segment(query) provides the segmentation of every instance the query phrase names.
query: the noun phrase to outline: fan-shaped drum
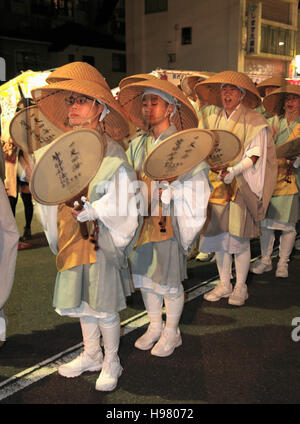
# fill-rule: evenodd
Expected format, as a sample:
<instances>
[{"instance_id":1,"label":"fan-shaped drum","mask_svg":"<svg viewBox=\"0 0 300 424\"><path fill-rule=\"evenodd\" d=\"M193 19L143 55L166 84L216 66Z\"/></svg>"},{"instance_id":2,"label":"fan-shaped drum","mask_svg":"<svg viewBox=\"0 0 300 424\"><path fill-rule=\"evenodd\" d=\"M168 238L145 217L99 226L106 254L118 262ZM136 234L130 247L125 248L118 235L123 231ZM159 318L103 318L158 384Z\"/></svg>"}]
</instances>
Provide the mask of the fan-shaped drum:
<instances>
[{"instance_id":1,"label":"fan-shaped drum","mask_svg":"<svg viewBox=\"0 0 300 424\"><path fill-rule=\"evenodd\" d=\"M277 158L282 158L289 159L294 158L299 155L300 155L300 137L298 138L292 139L281 144L277 146L276 147L276 152Z\"/></svg>"},{"instance_id":2,"label":"fan-shaped drum","mask_svg":"<svg viewBox=\"0 0 300 424\"><path fill-rule=\"evenodd\" d=\"M215 144L214 151L208 156L206 160L212 168L220 169L228 166L233 160L237 158L240 153L242 152L243 148L242 144L239 138L234 134L229 131L225 130L217 129L211 129L215 136Z\"/></svg>"},{"instance_id":3,"label":"fan-shaped drum","mask_svg":"<svg viewBox=\"0 0 300 424\"><path fill-rule=\"evenodd\" d=\"M64 132L58 128L45 117L37 106L31 106L20 111L14 116L10 124L9 131L14 143L24 152L30 154L44 146L52 142Z\"/></svg>"},{"instance_id":4,"label":"fan-shaped drum","mask_svg":"<svg viewBox=\"0 0 300 424\"><path fill-rule=\"evenodd\" d=\"M34 166L30 183L30 190L37 202L47 205L55 205L67 202L79 195L85 189L96 174L102 162L106 148L106 142L104 137L97 131L89 129L81 129L65 133L47 147Z\"/></svg>"},{"instance_id":5,"label":"fan-shaped drum","mask_svg":"<svg viewBox=\"0 0 300 424\"><path fill-rule=\"evenodd\" d=\"M189 129L179 132L170 136L161 142L158 146L153 149L146 159L144 165L144 173L154 180L172 180L191 170L210 155L214 149L215 139L214 135L210 130L196 129Z\"/></svg>"}]
</instances>

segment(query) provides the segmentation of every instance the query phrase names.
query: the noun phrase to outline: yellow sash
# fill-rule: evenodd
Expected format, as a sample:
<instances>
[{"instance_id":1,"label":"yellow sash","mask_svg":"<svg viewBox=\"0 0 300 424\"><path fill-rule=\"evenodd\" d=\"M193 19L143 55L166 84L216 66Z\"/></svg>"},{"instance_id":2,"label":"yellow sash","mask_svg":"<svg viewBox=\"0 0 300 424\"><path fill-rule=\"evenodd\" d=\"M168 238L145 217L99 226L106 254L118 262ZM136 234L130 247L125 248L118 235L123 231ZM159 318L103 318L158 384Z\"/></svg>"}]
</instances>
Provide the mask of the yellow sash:
<instances>
[{"instance_id":1,"label":"yellow sash","mask_svg":"<svg viewBox=\"0 0 300 424\"><path fill-rule=\"evenodd\" d=\"M159 223L161 218L162 210L161 204L159 204L159 216L151 216L151 179L142 172L139 176L138 174L139 179L147 184L148 194L148 206L149 204L148 212L148 216L144 217L143 225L136 243L136 246L145 244L151 242L158 242L167 240L173 237L173 231L172 224L170 216L166 216L166 221L165 226L166 232L160 232L160 227Z\"/></svg>"},{"instance_id":2,"label":"yellow sash","mask_svg":"<svg viewBox=\"0 0 300 424\"><path fill-rule=\"evenodd\" d=\"M94 263L96 262L96 253L94 249L94 245L88 240L83 239L81 235L79 223L74 220L71 214L71 208L64 204L58 206L58 215L57 219L58 223L58 247L59 251L56 257L56 264L58 271L63 271L79 265Z\"/></svg>"},{"instance_id":3,"label":"yellow sash","mask_svg":"<svg viewBox=\"0 0 300 424\"><path fill-rule=\"evenodd\" d=\"M231 184L225 184L224 182L217 179L218 174L215 173L210 170L209 173L209 179L213 187L210 197L209 202L215 204L226 205L229 201L233 201L235 199L238 188L235 178Z\"/></svg>"},{"instance_id":4,"label":"yellow sash","mask_svg":"<svg viewBox=\"0 0 300 424\"><path fill-rule=\"evenodd\" d=\"M272 196L277 196L297 194L298 192L295 175L294 168L290 168L288 171L288 160L283 158L278 159L278 171L277 182ZM288 141L295 138L300 137L300 124L297 124L290 135L286 141Z\"/></svg>"},{"instance_id":5,"label":"yellow sash","mask_svg":"<svg viewBox=\"0 0 300 424\"><path fill-rule=\"evenodd\" d=\"M255 122L247 122L245 118L246 111L244 107L240 105L233 118L229 120L225 119L224 111L209 118L209 128L220 128L230 131L239 137L246 147L255 136L261 128L261 125L255 125ZM218 181L216 173L210 171L209 176L210 181L213 187L210 197L209 202L215 204L226 205L229 201L233 201L235 199L238 189L238 185L235 178L231 184L226 184L222 181ZM235 163L241 159L241 155L236 159Z\"/></svg>"}]
</instances>

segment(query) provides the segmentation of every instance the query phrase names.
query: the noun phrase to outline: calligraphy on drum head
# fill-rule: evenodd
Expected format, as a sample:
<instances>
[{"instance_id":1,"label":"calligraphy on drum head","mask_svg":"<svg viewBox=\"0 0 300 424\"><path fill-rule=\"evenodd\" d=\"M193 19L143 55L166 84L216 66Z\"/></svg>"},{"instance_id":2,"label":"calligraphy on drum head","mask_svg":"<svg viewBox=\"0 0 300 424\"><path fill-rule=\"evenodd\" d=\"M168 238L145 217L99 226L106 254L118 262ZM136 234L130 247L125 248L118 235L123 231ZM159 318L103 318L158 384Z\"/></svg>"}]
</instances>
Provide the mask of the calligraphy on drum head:
<instances>
[{"instance_id":1,"label":"calligraphy on drum head","mask_svg":"<svg viewBox=\"0 0 300 424\"><path fill-rule=\"evenodd\" d=\"M223 165L224 161L224 155L222 150L217 140L216 139L214 151L210 156L209 154L208 159L211 165L215 166L219 166Z\"/></svg>"},{"instance_id":2,"label":"calligraphy on drum head","mask_svg":"<svg viewBox=\"0 0 300 424\"><path fill-rule=\"evenodd\" d=\"M57 137L57 133L54 132L51 128L47 127L44 121L35 116L35 111L31 111L29 117L29 124L25 118L20 120L20 126L25 128L27 132L28 132L30 136L35 138L37 143L41 144L41 146L48 144L53 141Z\"/></svg>"},{"instance_id":3,"label":"calligraphy on drum head","mask_svg":"<svg viewBox=\"0 0 300 424\"><path fill-rule=\"evenodd\" d=\"M169 152L167 152L165 161L162 165L166 175L171 172L173 172L177 169L183 166L189 159L192 155L196 153L197 149L196 150L197 145L195 141L200 137L198 136L194 136L191 141L187 141L180 137L180 138L176 139L173 146Z\"/></svg>"},{"instance_id":4,"label":"calligraphy on drum head","mask_svg":"<svg viewBox=\"0 0 300 424\"><path fill-rule=\"evenodd\" d=\"M82 176L81 172L81 168L83 164L81 158L80 152L76 148L75 142L71 142L68 146L67 151L55 151L52 155L52 159L58 181L60 185L63 189L69 186L74 186L80 178Z\"/></svg>"}]
</instances>

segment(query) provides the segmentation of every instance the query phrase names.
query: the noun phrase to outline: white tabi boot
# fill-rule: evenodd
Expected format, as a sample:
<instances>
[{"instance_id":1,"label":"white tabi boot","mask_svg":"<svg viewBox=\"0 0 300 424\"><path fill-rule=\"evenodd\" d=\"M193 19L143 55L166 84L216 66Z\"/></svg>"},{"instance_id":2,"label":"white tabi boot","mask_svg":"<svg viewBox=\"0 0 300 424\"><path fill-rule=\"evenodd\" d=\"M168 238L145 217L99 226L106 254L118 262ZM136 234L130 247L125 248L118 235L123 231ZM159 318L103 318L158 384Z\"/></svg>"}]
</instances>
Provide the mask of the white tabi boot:
<instances>
[{"instance_id":1,"label":"white tabi boot","mask_svg":"<svg viewBox=\"0 0 300 424\"><path fill-rule=\"evenodd\" d=\"M118 352L120 337L120 321L118 313L116 317L112 322L104 323L103 321L99 321L99 324L103 339L104 347L104 359L101 372L96 382L95 390L102 391L112 391L117 385L118 379L121 375L123 370L118 356Z\"/></svg>"},{"instance_id":2,"label":"white tabi boot","mask_svg":"<svg viewBox=\"0 0 300 424\"><path fill-rule=\"evenodd\" d=\"M143 350L148 350L152 348L156 341L158 341L161 335L163 326L162 315L163 296L159 295L155 293L146 291L141 289L143 299L147 312L150 322L146 332L140 337L136 341L134 345L137 348Z\"/></svg>"},{"instance_id":3,"label":"white tabi boot","mask_svg":"<svg viewBox=\"0 0 300 424\"><path fill-rule=\"evenodd\" d=\"M261 259L256 262L250 266L250 272L257 274L261 274L272 270L272 261L271 256L273 251L275 236L274 230L263 227L261 229L262 233L260 239L261 255L262 255Z\"/></svg>"},{"instance_id":4,"label":"white tabi boot","mask_svg":"<svg viewBox=\"0 0 300 424\"><path fill-rule=\"evenodd\" d=\"M218 284L213 290L209 292L204 294L203 298L208 301L213 302L220 300L221 298L225 298L229 297L232 292L232 284L230 283L232 264L232 255L224 251L220 251L216 253L216 260L220 278L221 281Z\"/></svg>"},{"instance_id":5,"label":"white tabi boot","mask_svg":"<svg viewBox=\"0 0 300 424\"><path fill-rule=\"evenodd\" d=\"M233 293L229 297L228 303L231 305L242 306L248 298L248 292L246 282L249 270L250 264L251 255L250 248L250 241L249 243L249 247L243 252L239 254L235 254L236 281Z\"/></svg>"},{"instance_id":6,"label":"white tabi boot","mask_svg":"<svg viewBox=\"0 0 300 424\"><path fill-rule=\"evenodd\" d=\"M184 293L181 293L181 295L175 298L169 297L164 297L165 306L166 310L166 325L158 342L154 346L151 351L151 354L155 356L164 357L170 356L174 351L176 347L179 347L182 343L180 331L178 326L180 318L181 317L184 303Z\"/></svg>"},{"instance_id":7,"label":"white tabi boot","mask_svg":"<svg viewBox=\"0 0 300 424\"><path fill-rule=\"evenodd\" d=\"M6 336L7 320L4 313L3 309L0 309L0 346L1 348L4 344L6 340Z\"/></svg>"},{"instance_id":8,"label":"white tabi boot","mask_svg":"<svg viewBox=\"0 0 300 424\"><path fill-rule=\"evenodd\" d=\"M83 336L84 351L78 356L73 360L68 363L61 365L58 369L58 373L63 376L68 378L72 377L76 377L80 375L86 371L97 371L101 370L102 366L103 357L102 352L100 345L100 331L98 323L99 319L94 317L88 316L80 318L80 322Z\"/></svg>"},{"instance_id":9,"label":"white tabi boot","mask_svg":"<svg viewBox=\"0 0 300 424\"><path fill-rule=\"evenodd\" d=\"M288 231L290 232L283 231L280 237L279 256L279 261L277 265L276 273L276 277L287 278L288 276L288 266L289 258L295 244L296 230L292 231Z\"/></svg>"}]
</instances>

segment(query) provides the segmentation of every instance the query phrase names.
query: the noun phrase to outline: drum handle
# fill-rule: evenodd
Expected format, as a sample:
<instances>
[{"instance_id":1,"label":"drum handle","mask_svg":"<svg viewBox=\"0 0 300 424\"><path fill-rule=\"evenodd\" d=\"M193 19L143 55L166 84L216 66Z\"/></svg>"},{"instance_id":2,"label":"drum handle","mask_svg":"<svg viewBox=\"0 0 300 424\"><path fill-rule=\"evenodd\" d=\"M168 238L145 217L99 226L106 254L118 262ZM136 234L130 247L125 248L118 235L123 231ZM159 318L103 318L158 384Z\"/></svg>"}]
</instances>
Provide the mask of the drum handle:
<instances>
[{"instance_id":1,"label":"drum handle","mask_svg":"<svg viewBox=\"0 0 300 424\"><path fill-rule=\"evenodd\" d=\"M99 250L98 240L99 228L98 222L99 221L95 220L93 222L93 230L90 235L90 242L94 244L94 249L95 251Z\"/></svg>"},{"instance_id":2,"label":"drum handle","mask_svg":"<svg viewBox=\"0 0 300 424\"><path fill-rule=\"evenodd\" d=\"M291 181L291 176L293 175L295 167L294 169L293 164L291 160L288 164L287 169L286 175L285 177L285 181L289 184L291 184L292 180Z\"/></svg>"},{"instance_id":3,"label":"drum handle","mask_svg":"<svg viewBox=\"0 0 300 424\"><path fill-rule=\"evenodd\" d=\"M85 238L85 240L89 238L89 236L87 224L86 222L79 222L81 235L84 240ZM83 208L83 203L80 198L79 200L78 198L77 204L75 201L74 205L74 209L77 211L81 211Z\"/></svg>"},{"instance_id":4,"label":"drum handle","mask_svg":"<svg viewBox=\"0 0 300 424\"><path fill-rule=\"evenodd\" d=\"M160 191L159 198L159 211L160 209L159 220L160 232L162 233L166 233L166 215L163 215L163 204L161 200L161 193Z\"/></svg>"}]
</instances>

